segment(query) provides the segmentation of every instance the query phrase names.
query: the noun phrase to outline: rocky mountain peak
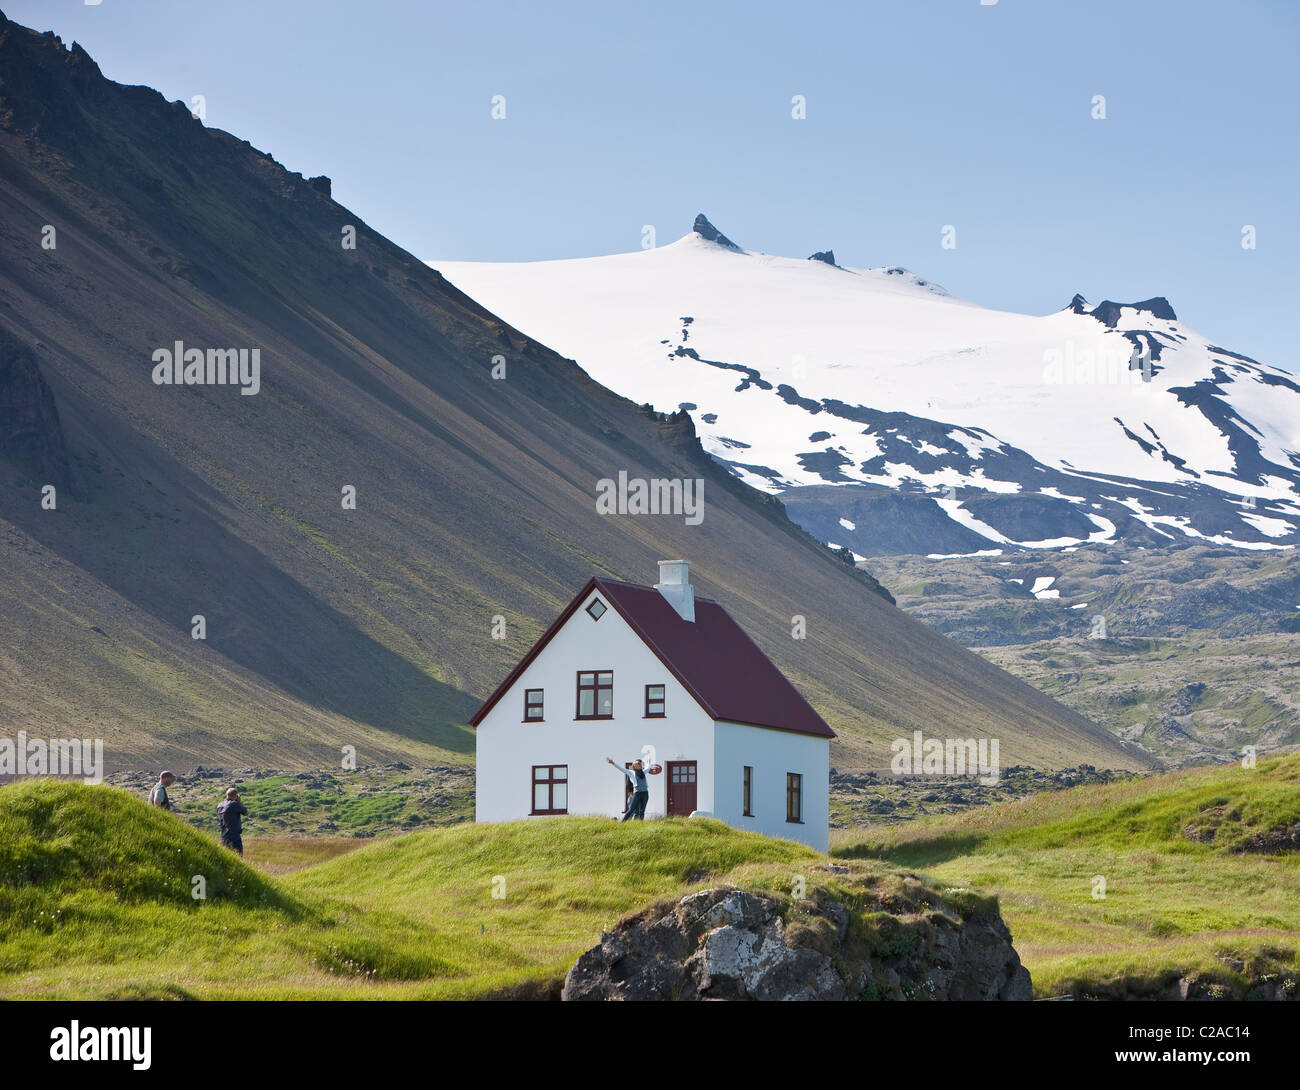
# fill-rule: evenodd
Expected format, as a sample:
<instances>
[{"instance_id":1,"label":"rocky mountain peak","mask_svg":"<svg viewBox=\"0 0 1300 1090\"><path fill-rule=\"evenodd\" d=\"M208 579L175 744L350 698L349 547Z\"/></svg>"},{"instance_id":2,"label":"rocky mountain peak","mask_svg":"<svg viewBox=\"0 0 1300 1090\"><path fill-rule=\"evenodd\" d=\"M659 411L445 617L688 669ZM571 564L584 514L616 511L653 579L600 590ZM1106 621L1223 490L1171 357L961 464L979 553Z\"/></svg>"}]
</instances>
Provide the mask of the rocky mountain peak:
<instances>
[{"instance_id":1,"label":"rocky mountain peak","mask_svg":"<svg viewBox=\"0 0 1300 1090\"><path fill-rule=\"evenodd\" d=\"M1173 321L1177 321L1177 316L1166 298L1162 297L1153 297L1149 299L1127 304L1104 300L1089 313L1110 328L1116 328L1123 307L1149 313L1155 318Z\"/></svg>"},{"instance_id":2,"label":"rocky mountain peak","mask_svg":"<svg viewBox=\"0 0 1300 1090\"><path fill-rule=\"evenodd\" d=\"M714 227L704 214L700 212L695 219L692 230L708 241L711 241L730 249L740 251L739 247Z\"/></svg>"}]
</instances>

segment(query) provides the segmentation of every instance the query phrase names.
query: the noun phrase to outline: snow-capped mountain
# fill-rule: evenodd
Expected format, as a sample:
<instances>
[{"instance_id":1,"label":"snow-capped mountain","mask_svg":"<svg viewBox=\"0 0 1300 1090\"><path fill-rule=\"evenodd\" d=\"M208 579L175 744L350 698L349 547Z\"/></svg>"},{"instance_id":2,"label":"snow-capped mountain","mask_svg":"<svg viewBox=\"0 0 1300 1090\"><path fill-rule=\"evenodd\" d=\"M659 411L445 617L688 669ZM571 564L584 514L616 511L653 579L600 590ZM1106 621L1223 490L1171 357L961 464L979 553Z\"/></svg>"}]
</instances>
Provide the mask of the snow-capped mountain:
<instances>
[{"instance_id":1,"label":"snow-capped mountain","mask_svg":"<svg viewBox=\"0 0 1300 1090\"><path fill-rule=\"evenodd\" d=\"M805 259L776 257L739 248L700 215L690 233L668 246L620 255L527 263L430 262L452 282L515 327L577 361L600 383L637 402L690 412L705 449L754 486L781 495L794 518L820 537L864 555L894 552L969 552L1010 544L1048 548L1105 540L1160 545L1196 538L1243 548L1290 548L1300 539L1300 386L1288 373L1214 345L1181 323L1166 299L1092 305L1078 295L1057 314L1031 316L985 309L903 269L842 267L829 250Z\"/></svg>"}]
</instances>

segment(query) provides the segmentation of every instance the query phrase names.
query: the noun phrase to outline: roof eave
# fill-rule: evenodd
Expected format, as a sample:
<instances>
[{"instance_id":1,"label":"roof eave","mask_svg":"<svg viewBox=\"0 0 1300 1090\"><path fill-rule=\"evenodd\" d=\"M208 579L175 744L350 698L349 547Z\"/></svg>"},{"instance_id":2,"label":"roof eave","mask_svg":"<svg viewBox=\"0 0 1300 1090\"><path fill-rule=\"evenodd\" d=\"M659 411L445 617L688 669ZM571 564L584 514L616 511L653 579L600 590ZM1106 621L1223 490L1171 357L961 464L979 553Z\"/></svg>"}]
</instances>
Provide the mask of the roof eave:
<instances>
[{"instance_id":1,"label":"roof eave","mask_svg":"<svg viewBox=\"0 0 1300 1090\"><path fill-rule=\"evenodd\" d=\"M469 719L469 725L476 728L575 612L586 596L599 581L597 577L592 577L570 601L548 628L487 699Z\"/></svg>"},{"instance_id":2,"label":"roof eave","mask_svg":"<svg viewBox=\"0 0 1300 1090\"><path fill-rule=\"evenodd\" d=\"M719 718L714 721L758 729L766 729L779 731L785 733L796 733L806 737L829 741L837 737L836 733L822 720L826 733L793 727L743 721L735 718Z\"/></svg>"}]
</instances>

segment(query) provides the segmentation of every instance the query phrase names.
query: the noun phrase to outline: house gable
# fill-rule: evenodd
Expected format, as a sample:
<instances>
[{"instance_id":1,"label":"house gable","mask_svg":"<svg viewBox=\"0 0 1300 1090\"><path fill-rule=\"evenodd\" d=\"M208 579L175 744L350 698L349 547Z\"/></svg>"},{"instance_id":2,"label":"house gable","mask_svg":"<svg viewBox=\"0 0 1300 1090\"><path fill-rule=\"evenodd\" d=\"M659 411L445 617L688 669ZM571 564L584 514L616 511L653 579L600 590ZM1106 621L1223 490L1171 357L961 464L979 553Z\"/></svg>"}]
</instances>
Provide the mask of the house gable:
<instances>
[{"instance_id":1,"label":"house gable","mask_svg":"<svg viewBox=\"0 0 1300 1090\"><path fill-rule=\"evenodd\" d=\"M598 636L601 623L622 623L642 646L650 661L657 660L667 673L680 682L675 673L622 612L601 585L601 581L593 578L581 590L469 721L472 726L479 727L493 710L517 685L552 642L571 623L592 625L592 634ZM657 683L668 679L648 674L643 678L627 679L620 671L614 682L618 693L620 718L631 718L627 710L643 701L644 695L641 685ZM600 656L599 642L595 642L590 655L573 669L602 670L611 664ZM586 613L588 606L597 599L610 611L598 619ZM693 701L702 715L711 718L711 712L701 704L689 687L683 684L684 695ZM572 712L568 710L558 716L547 714L547 721L565 721L574 719ZM547 700L576 698L576 692L563 694L548 694ZM669 714L676 710L670 703ZM637 711L636 716L641 717L643 711Z\"/></svg>"},{"instance_id":2,"label":"house gable","mask_svg":"<svg viewBox=\"0 0 1300 1090\"><path fill-rule=\"evenodd\" d=\"M596 577L589 581L469 721L476 728L554 637L596 593L614 609L712 720L724 720L829 739L836 735L721 605L709 599L696 599L696 621L684 621L655 589Z\"/></svg>"}]
</instances>

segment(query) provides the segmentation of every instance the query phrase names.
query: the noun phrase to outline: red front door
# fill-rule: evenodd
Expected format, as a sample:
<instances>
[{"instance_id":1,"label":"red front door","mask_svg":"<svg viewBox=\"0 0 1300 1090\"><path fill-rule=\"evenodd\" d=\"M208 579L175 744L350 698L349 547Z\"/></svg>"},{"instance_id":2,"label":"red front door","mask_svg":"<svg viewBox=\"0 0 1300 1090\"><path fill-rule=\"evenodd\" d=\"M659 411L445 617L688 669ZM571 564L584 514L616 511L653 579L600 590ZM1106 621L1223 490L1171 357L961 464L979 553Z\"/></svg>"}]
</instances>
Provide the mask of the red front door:
<instances>
[{"instance_id":1,"label":"red front door","mask_svg":"<svg viewBox=\"0 0 1300 1090\"><path fill-rule=\"evenodd\" d=\"M666 762L667 780L667 815L689 816L697 807L697 763L693 761Z\"/></svg>"}]
</instances>

